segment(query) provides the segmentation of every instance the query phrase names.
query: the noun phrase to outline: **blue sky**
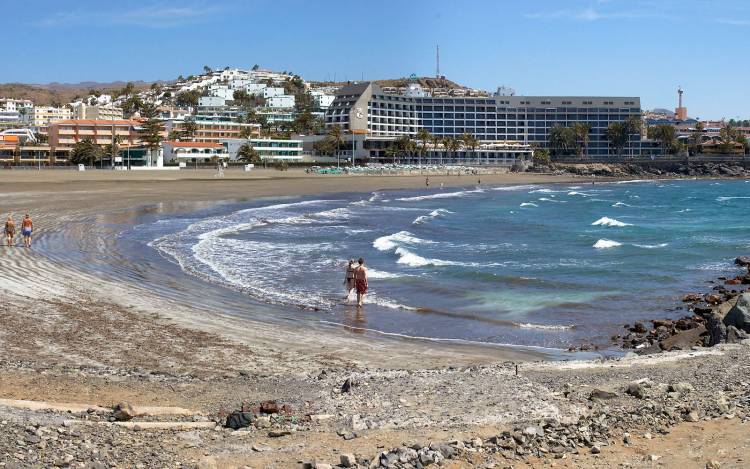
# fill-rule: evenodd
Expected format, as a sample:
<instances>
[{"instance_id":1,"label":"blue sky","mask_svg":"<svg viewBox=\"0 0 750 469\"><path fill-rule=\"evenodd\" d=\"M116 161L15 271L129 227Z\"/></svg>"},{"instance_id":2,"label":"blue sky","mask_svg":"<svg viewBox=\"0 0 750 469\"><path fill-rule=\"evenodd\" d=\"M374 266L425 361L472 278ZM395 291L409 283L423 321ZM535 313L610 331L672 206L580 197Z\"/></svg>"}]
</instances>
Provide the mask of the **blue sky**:
<instances>
[{"instance_id":1,"label":"blue sky","mask_svg":"<svg viewBox=\"0 0 750 469\"><path fill-rule=\"evenodd\" d=\"M20 81L29 83L168 79L200 72L204 65L248 68L256 63L265 68L294 71L309 79L368 79L435 74L435 44L441 44L441 72L449 78L469 86L492 90L501 85L513 86L520 94L641 96L644 108L675 107L677 85L683 86L690 115L706 118L750 117L750 94L747 86L750 69L750 0L477 0L321 1L285 0L164 0L120 1L0 0L5 12L12 11L12 21L4 21L5 45L0 82Z\"/></svg>"}]
</instances>

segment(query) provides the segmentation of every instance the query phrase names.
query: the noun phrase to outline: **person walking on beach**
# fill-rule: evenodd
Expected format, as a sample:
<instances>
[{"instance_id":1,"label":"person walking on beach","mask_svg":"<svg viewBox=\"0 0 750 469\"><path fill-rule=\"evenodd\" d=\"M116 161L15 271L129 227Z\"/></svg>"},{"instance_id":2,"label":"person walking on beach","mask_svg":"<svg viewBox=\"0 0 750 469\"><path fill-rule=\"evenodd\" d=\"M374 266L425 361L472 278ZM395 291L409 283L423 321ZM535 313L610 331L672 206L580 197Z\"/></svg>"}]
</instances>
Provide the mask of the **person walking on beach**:
<instances>
[{"instance_id":1,"label":"person walking on beach","mask_svg":"<svg viewBox=\"0 0 750 469\"><path fill-rule=\"evenodd\" d=\"M344 284L346 289L346 299L350 298L352 291L356 288L355 281L355 270L356 268L354 259L350 259L346 268Z\"/></svg>"},{"instance_id":2,"label":"person walking on beach","mask_svg":"<svg viewBox=\"0 0 750 469\"><path fill-rule=\"evenodd\" d=\"M26 213L24 218L22 222L22 234L24 242L26 248L30 248L32 239L33 227L33 222L30 217L28 213Z\"/></svg>"},{"instance_id":3,"label":"person walking on beach","mask_svg":"<svg viewBox=\"0 0 750 469\"><path fill-rule=\"evenodd\" d=\"M365 262L363 258L358 258L358 266L354 270L355 285L357 293L357 303L360 308L363 304L365 296L368 290L368 285L367 270L364 266Z\"/></svg>"},{"instance_id":4,"label":"person walking on beach","mask_svg":"<svg viewBox=\"0 0 750 469\"><path fill-rule=\"evenodd\" d=\"M429 177L426 177L425 182L427 188L429 188Z\"/></svg>"},{"instance_id":5,"label":"person walking on beach","mask_svg":"<svg viewBox=\"0 0 750 469\"><path fill-rule=\"evenodd\" d=\"M7 242L7 246L9 247L13 246L13 242L15 234L15 224L10 215L9 215L6 221L4 229L4 233L6 237Z\"/></svg>"}]
</instances>

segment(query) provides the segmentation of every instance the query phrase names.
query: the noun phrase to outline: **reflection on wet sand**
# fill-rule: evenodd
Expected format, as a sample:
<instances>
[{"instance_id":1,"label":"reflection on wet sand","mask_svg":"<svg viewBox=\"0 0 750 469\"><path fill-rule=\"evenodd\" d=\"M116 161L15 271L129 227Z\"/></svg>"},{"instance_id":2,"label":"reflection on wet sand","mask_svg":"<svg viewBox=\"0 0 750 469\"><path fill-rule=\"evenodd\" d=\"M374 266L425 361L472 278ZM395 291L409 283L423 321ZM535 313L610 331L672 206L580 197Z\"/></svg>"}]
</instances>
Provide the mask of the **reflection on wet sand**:
<instances>
[{"instance_id":1,"label":"reflection on wet sand","mask_svg":"<svg viewBox=\"0 0 750 469\"><path fill-rule=\"evenodd\" d=\"M356 334L365 334L367 322L364 308L359 308L355 306L352 306L347 308L344 320L344 324L345 328Z\"/></svg>"}]
</instances>

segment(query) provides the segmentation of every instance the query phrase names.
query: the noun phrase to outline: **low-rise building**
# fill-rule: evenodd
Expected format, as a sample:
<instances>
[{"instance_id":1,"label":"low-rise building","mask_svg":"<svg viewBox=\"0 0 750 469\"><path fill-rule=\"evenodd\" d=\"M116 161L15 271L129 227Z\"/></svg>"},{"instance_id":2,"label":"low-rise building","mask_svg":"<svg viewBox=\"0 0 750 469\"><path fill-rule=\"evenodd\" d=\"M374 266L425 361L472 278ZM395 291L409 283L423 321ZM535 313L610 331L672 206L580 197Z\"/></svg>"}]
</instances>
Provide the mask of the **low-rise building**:
<instances>
[{"instance_id":1,"label":"low-rise building","mask_svg":"<svg viewBox=\"0 0 750 469\"><path fill-rule=\"evenodd\" d=\"M251 95L263 95L264 91L267 87L267 85L263 83L249 83L244 86L244 90Z\"/></svg>"},{"instance_id":2,"label":"low-rise building","mask_svg":"<svg viewBox=\"0 0 750 469\"><path fill-rule=\"evenodd\" d=\"M72 113L72 119L105 120L119 120L123 119L123 109L116 106L110 105L90 105L83 102L71 103Z\"/></svg>"},{"instance_id":3,"label":"low-rise building","mask_svg":"<svg viewBox=\"0 0 750 469\"><path fill-rule=\"evenodd\" d=\"M223 97L219 96L201 96L198 101L198 106L224 106L227 100Z\"/></svg>"},{"instance_id":4,"label":"low-rise building","mask_svg":"<svg viewBox=\"0 0 750 469\"><path fill-rule=\"evenodd\" d=\"M258 153L261 159L268 162L281 161L301 162L303 159L303 153L302 140L288 139L290 140L259 138L251 139L231 139L223 140L222 142L231 160L237 160L237 153L240 147L244 144L250 144Z\"/></svg>"},{"instance_id":5,"label":"low-rise building","mask_svg":"<svg viewBox=\"0 0 750 469\"><path fill-rule=\"evenodd\" d=\"M313 99L314 105L316 110L321 111L325 111L331 104L335 100L335 95L325 93L318 91L311 92Z\"/></svg>"},{"instance_id":6,"label":"low-rise building","mask_svg":"<svg viewBox=\"0 0 750 469\"><path fill-rule=\"evenodd\" d=\"M272 96L266 99L266 107L277 109L289 109L294 108L295 104L295 96L291 95L280 95L276 96Z\"/></svg>"},{"instance_id":7,"label":"low-rise building","mask_svg":"<svg viewBox=\"0 0 750 469\"><path fill-rule=\"evenodd\" d=\"M229 158L226 147L220 143L208 142L186 142L164 141L162 145L165 163L207 163L218 160L223 160Z\"/></svg>"},{"instance_id":8,"label":"low-rise building","mask_svg":"<svg viewBox=\"0 0 750 469\"><path fill-rule=\"evenodd\" d=\"M263 97L267 99L271 97L280 96L285 94L285 92L284 88L280 87L267 87L263 89Z\"/></svg>"},{"instance_id":9,"label":"low-rise building","mask_svg":"<svg viewBox=\"0 0 750 469\"><path fill-rule=\"evenodd\" d=\"M0 98L0 110L15 111L19 111L19 112L23 109L27 109L29 110L34 107L33 101L24 99L4 98Z\"/></svg>"},{"instance_id":10,"label":"low-rise building","mask_svg":"<svg viewBox=\"0 0 750 469\"><path fill-rule=\"evenodd\" d=\"M231 122L221 122L202 120L195 120L195 131L191 138L195 142L210 142L219 143L223 140L241 138L247 133L251 136L260 137L260 124L254 124ZM185 125L183 121L168 121L166 125L167 132L177 132L184 131Z\"/></svg>"},{"instance_id":11,"label":"low-rise building","mask_svg":"<svg viewBox=\"0 0 750 469\"><path fill-rule=\"evenodd\" d=\"M111 144L114 135L119 141L120 146L134 146L142 144L140 133L139 122L131 120L100 120L71 119L52 122L48 128L49 146L55 149L71 149L78 142L87 138L99 145Z\"/></svg>"}]
</instances>

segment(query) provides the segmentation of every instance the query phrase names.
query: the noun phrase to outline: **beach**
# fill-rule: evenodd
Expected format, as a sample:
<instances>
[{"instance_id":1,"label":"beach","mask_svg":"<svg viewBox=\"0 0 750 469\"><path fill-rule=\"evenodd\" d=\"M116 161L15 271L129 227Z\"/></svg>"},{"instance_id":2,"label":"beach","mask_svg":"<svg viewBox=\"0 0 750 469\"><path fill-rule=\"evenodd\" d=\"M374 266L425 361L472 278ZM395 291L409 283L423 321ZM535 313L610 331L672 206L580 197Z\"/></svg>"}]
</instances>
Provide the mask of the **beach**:
<instances>
[{"instance_id":1,"label":"beach","mask_svg":"<svg viewBox=\"0 0 750 469\"><path fill-rule=\"evenodd\" d=\"M310 175L300 171L228 171L219 179L213 170L145 172L46 170L4 170L0 172L0 213L12 212L17 220L27 210L35 221L38 249L6 248L0 253L0 297L3 303L0 339L0 400L0 448L0 463L30 465L46 452L73 468L104 460L117 467L246 467L297 467L306 460L338 464L340 455L351 453L370 459L389 449L432 443L456 447L448 467L543 466L554 460L559 467L608 467L619 464L703 467L719 453L724 467L742 467L747 417L748 344L726 345L703 351L670 352L655 358L627 357L609 361L542 362L546 353L516 348L351 334L334 327L305 327L294 321L255 321L250 317L222 313L221 301L197 304L174 294L167 268L128 264L127 275L118 275L118 260L133 262L130 253L119 252L118 236L145 214L188 214L230 202L268 200L281 197L425 188L424 176L356 176ZM603 412L609 424L596 436L597 452L585 444L557 459L538 449L510 449L484 440L546 419L566 423L598 418ZM91 406L112 407L123 401L139 406L188 408L187 415L143 415L142 422L179 422L185 427L163 431L110 426L108 413L85 410ZM269 400L290 405L292 418L261 420L239 433L210 425L220 412L237 410L245 400L253 405ZM482 186L589 182L581 177L532 174L481 175ZM84 405L84 411L32 411L11 400ZM431 187L476 187L476 176L430 176ZM685 427L700 428L693 453L666 450L684 444ZM631 382L648 378L648 393L636 399L624 391ZM676 396L667 386L685 382L693 389ZM590 400L594 389L607 389L613 397ZM64 431L52 441L41 428ZM201 281L185 279L201 295ZM55 244L77 254L54 252ZM623 444L623 433L632 433L631 443ZM348 392L341 391L347 379L353 384ZM650 419L656 406L665 413ZM81 269L75 258L92 265ZM716 402L720 393L727 409ZM466 445L479 437L483 444Z\"/></svg>"}]
</instances>

